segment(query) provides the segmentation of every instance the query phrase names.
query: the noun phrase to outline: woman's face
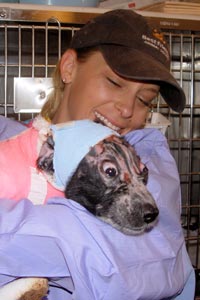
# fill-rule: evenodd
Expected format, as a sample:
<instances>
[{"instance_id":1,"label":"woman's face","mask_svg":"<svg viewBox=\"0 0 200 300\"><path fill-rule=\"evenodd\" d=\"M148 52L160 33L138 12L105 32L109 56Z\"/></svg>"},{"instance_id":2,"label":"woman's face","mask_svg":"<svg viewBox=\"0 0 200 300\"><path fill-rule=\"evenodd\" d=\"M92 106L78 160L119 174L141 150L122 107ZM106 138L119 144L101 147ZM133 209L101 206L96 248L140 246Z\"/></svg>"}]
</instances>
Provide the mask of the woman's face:
<instances>
[{"instance_id":1,"label":"woman's face","mask_svg":"<svg viewBox=\"0 0 200 300\"><path fill-rule=\"evenodd\" d=\"M142 127L145 121L151 101L156 97L159 91L159 86L154 84L143 83L125 79L115 74L106 63L101 53L100 52L96 52L89 57L85 62L78 62L76 58L76 53L72 50L68 50L64 55L61 64L61 77L66 81L62 102L52 122L57 123L73 120L88 119L103 123L107 126L112 128L122 134L126 133L133 129L137 129Z\"/></svg>"}]
</instances>

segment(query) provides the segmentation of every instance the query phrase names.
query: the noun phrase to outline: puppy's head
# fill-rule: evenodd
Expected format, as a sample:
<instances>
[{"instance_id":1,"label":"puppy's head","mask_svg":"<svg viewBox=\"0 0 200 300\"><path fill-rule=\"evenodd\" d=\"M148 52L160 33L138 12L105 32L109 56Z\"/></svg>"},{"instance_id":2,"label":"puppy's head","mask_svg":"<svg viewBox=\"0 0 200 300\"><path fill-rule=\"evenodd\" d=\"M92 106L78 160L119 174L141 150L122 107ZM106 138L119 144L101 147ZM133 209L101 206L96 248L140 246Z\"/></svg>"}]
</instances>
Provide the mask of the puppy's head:
<instances>
[{"instance_id":1,"label":"puppy's head","mask_svg":"<svg viewBox=\"0 0 200 300\"><path fill-rule=\"evenodd\" d=\"M129 235L142 233L148 228L152 227L156 220L158 215L158 209L153 198L146 188L148 176L148 170L142 163L132 147L124 139L114 136L105 139L92 147L88 154L84 157L66 187L65 192L66 197L73 199L82 205L93 214L122 232Z\"/></svg>"},{"instance_id":2,"label":"puppy's head","mask_svg":"<svg viewBox=\"0 0 200 300\"><path fill-rule=\"evenodd\" d=\"M42 170L46 174L47 178L54 186L65 190L66 197L74 200L82 205L93 214L126 234L134 234L141 233L155 223L158 215L158 209L153 198L146 188L148 176L148 170L142 163L132 147L122 138L115 134L109 129L99 124L89 121L82 120L74 123L70 126L58 128L54 128L53 136L49 136L42 146L37 162L38 169Z\"/></svg>"}]
</instances>

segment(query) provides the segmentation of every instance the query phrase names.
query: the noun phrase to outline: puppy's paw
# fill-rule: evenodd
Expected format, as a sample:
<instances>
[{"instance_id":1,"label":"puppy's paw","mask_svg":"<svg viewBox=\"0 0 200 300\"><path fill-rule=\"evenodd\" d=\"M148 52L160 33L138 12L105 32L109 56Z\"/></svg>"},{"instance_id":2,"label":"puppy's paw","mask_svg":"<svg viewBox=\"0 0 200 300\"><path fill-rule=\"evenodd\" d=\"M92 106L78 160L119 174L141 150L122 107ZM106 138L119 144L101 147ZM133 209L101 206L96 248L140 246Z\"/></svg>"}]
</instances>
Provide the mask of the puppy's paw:
<instances>
[{"instance_id":1,"label":"puppy's paw","mask_svg":"<svg viewBox=\"0 0 200 300\"><path fill-rule=\"evenodd\" d=\"M48 280L44 278L22 278L14 281L0 288L0 299L5 300L41 300L47 295L48 289Z\"/></svg>"},{"instance_id":2,"label":"puppy's paw","mask_svg":"<svg viewBox=\"0 0 200 300\"><path fill-rule=\"evenodd\" d=\"M33 281L29 282L29 285L30 289L25 292L22 296L20 296L19 300L42 300L45 295L46 297L48 290L48 283L47 279L43 278L31 278L31 280Z\"/></svg>"}]
</instances>

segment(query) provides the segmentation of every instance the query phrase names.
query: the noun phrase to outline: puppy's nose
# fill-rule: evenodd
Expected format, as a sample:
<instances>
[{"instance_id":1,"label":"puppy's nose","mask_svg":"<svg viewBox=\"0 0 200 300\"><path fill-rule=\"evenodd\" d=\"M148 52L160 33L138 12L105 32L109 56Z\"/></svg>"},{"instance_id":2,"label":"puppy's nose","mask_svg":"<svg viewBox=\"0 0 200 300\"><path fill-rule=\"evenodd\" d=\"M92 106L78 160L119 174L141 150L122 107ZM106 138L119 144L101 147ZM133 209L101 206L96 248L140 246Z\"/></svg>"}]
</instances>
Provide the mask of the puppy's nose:
<instances>
[{"instance_id":1,"label":"puppy's nose","mask_svg":"<svg viewBox=\"0 0 200 300\"><path fill-rule=\"evenodd\" d=\"M154 221L157 217L159 213L159 210L157 208L150 205L147 205L149 206L144 208L146 208L144 214L144 222L148 224Z\"/></svg>"}]
</instances>

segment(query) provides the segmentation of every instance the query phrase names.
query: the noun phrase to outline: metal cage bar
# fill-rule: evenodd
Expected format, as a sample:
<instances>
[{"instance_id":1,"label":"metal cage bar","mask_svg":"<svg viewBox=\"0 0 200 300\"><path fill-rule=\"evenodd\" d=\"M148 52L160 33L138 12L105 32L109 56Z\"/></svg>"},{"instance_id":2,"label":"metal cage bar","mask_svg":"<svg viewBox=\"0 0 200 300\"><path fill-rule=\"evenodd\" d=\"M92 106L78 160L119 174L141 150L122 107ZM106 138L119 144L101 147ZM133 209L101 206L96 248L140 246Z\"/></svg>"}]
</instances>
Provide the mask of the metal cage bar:
<instances>
[{"instance_id":1,"label":"metal cage bar","mask_svg":"<svg viewBox=\"0 0 200 300\"><path fill-rule=\"evenodd\" d=\"M177 114L170 111L168 115L173 125L168 129L168 138L171 151L177 162L178 168L180 174L182 194L182 199L183 203L182 208L182 219L187 248L193 264L196 269L200 269L199 252L199 215L200 201L199 197L200 181L200 161L198 155L200 144L200 117L199 113L200 111L199 85L200 77L200 57L199 53L200 45L200 37L199 33L177 32L174 31L165 33L169 41L172 58L171 70L175 77L180 83L186 93L187 101L186 108L182 114ZM165 110L161 108L161 112L165 113Z\"/></svg>"}]
</instances>

